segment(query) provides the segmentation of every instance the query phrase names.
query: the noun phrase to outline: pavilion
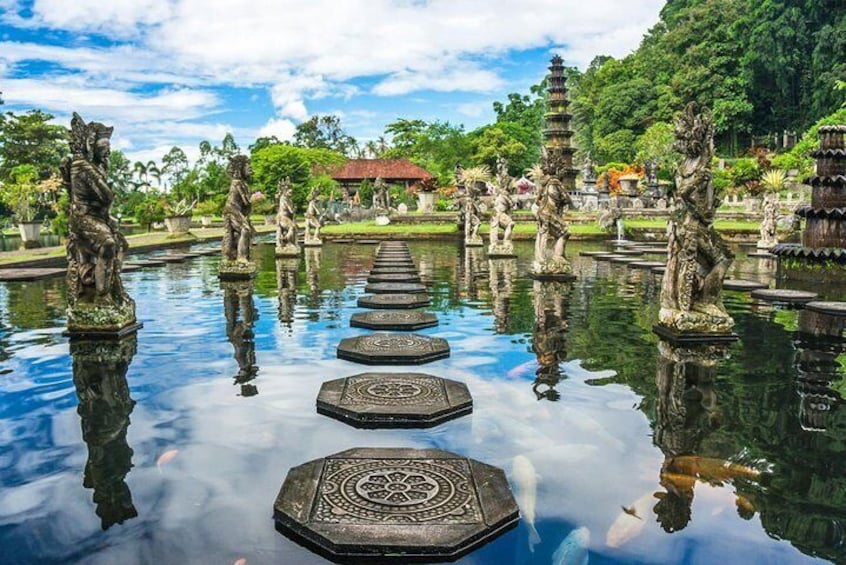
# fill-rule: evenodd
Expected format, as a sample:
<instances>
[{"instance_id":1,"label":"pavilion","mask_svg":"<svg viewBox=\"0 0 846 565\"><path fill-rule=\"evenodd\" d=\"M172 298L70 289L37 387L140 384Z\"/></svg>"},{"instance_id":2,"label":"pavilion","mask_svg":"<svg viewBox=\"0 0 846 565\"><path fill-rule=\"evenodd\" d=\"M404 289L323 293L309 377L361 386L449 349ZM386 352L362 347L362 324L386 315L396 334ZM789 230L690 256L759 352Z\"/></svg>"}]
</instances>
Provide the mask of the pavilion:
<instances>
[{"instance_id":1,"label":"pavilion","mask_svg":"<svg viewBox=\"0 0 846 565\"><path fill-rule=\"evenodd\" d=\"M340 184L345 191L355 187L355 191L365 179L373 183L379 177L388 184L403 185L408 188L414 184L433 177L431 173L405 159L351 159L338 169L331 173L331 177Z\"/></svg>"}]
</instances>

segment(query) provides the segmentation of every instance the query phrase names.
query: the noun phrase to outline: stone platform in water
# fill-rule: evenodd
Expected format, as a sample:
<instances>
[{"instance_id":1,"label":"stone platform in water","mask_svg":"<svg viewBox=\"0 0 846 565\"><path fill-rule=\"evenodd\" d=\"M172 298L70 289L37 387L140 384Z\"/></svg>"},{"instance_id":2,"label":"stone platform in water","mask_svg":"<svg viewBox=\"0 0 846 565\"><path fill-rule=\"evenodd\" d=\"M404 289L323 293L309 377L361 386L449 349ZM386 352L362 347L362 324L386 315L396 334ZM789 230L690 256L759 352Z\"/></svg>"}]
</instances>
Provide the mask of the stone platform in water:
<instances>
[{"instance_id":1,"label":"stone platform in water","mask_svg":"<svg viewBox=\"0 0 846 565\"><path fill-rule=\"evenodd\" d=\"M659 267L654 267L650 269L653 274L659 275L663 275L666 271L666 266L663 266Z\"/></svg>"},{"instance_id":2,"label":"stone platform in water","mask_svg":"<svg viewBox=\"0 0 846 565\"><path fill-rule=\"evenodd\" d=\"M378 240L364 239L359 239L355 241L355 243L361 245L377 245L381 243L383 243Z\"/></svg>"},{"instance_id":3,"label":"stone platform in water","mask_svg":"<svg viewBox=\"0 0 846 565\"><path fill-rule=\"evenodd\" d=\"M193 257L186 256L185 254L172 254L168 255L156 256L155 259L163 262L169 264L178 263L182 263Z\"/></svg>"},{"instance_id":4,"label":"stone platform in water","mask_svg":"<svg viewBox=\"0 0 846 565\"><path fill-rule=\"evenodd\" d=\"M378 295L366 295L359 298L357 302L358 307L364 308L381 309L410 309L423 307L431 305L427 294L380 294Z\"/></svg>"},{"instance_id":5,"label":"stone platform in water","mask_svg":"<svg viewBox=\"0 0 846 565\"><path fill-rule=\"evenodd\" d=\"M627 268L638 269L645 269L649 270L658 267L665 267L665 263L661 262L653 261L634 261L627 264Z\"/></svg>"},{"instance_id":6,"label":"stone platform in water","mask_svg":"<svg viewBox=\"0 0 846 565\"><path fill-rule=\"evenodd\" d=\"M579 256L590 257L592 257L604 255L608 255L611 253L604 251L581 251L580 253L579 251Z\"/></svg>"},{"instance_id":7,"label":"stone platform in water","mask_svg":"<svg viewBox=\"0 0 846 565\"><path fill-rule=\"evenodd\" d=\"M137 266L142 268L153 267L158 267L166 265L167 263L163 261L152 259L141 259L137 260L126 261L123 265L128 265Z\"/></svg>"},{"instance_id":8,"label":"stone platform in water","mask_svg":"<svg viewBox=\"0 0 846 565\"><path fill-rule=\"evenodd\" d=\"M741 279L725 279L723 282L723 289L737 291L749 291L768 288L768 285L760 282Z\"/></svg>"},{"instance_id":9,"label":"stone platform in water","mask_svg":"<svg viewBox=\"0 0 846 565\"><path fill-rule=\"evenodd\" d=\"M711 344L732 343L740 339L736 333L710 333L688 332L680 333L659 324L655 324L652 329L660 338L674 345L704 345Z\"/></svg>"},{"instance_id":10,"label":"stone platform in water","mask_svg":"<svg viewBox=\"0 0 846 565\"><path fill-rule=\"evenodd\" d=\"M758 258L762 259L767 258L774 258L777 256L775 255L770 253L764 252L753 252L747 254L747 257L752 258Z\"/></svg>"},{"instance_id":11,"label":"stone platform in water","mask_svg":"<svg viewBox=\"0 0 846 565\"><path fill-rule=\"evenodd\" d=\"M414 274L418 274L417 266L400 266L398 267L376 267L372 268L369 272L370 275L394 274L398 273L401 274L406 274L410 273Z\"/></svg>"},{"instance_id":12,"label":"stone platform in water","mask_svg":"<svg viewBox=\"0 0 846 565\"><path fill-rule=\"evenodd\" d=\"M519 511L503 471L495 467L442 450L419 450L400 448L356 448L305 463L290 470L274 504L274 519L279 531L330 559L361 563L376 563L388 558L397 562L454 560L514 527L519 522Z\"/></svg>"},{"instance_id":13,"label":"stone platform in water","mask_svg":"<svg viewBox=\"0 0 846 565\"><path fill-rule=\"evenodd\" d=\"M596 255L594 256L594 260L599 261L611 261L612 259L619 258L623 258L626 256L615 254L604 254L602 255Z\"/></svg>"},{"instance_id":14,"label":"stone platform in water","mask_svg":"<svg viewBox=\"0 0 846 565\"><path fill-rule=\"evenodd\" d=\"M372 310L374 311L361 312L353 314L350 319L350 326L368 329L388 331L413 331L437 326L439 322L435 314L404 310Z\"/></svg>"},{"instance_id":15,"label":"stone platform in water","mask_svg":"<svg viewBox=\"0 0 846 565\"><path fill-rule=\"evenodd\" d=\"M614 255L621 255L625 256L638 257L644 255L644 252L636 249L628 248L630 249L622 249L614 250Z\"/></svg>"},{"instance_id":16,"label":"stone platform in water","mask_svg":"<svg viewBox=\"0 0 846 565\"><path fill-rule=\"evenodd\" d=\"M0 270L0 281L34 281L64 276L68 273L66 268L6 268Z\"/></svg>"},{"instance_id":17,"label":"stone platform in water","mask_svg":"<svg viewBox=\"0 0 846 565\"><path fill-rule=\"evenodd\" d=\"M360 428L420 428L431 427L472 412L472 399L465 384L421 373L365 373L323 383L317 399L317 412Z\"/></svg>"},{"instance_id":18,"label":"stone platform in water","mask_svg":"<svg viewBox=\"0 0 846 565\"><path fill-rule=\"evenodd\" d=\"M613 264L627 264L637 262L641 262L641 260L636 257L626 256L619 256L610 258L610 262Z\"/></svg>"},{"instance_id":19,"label":"stone platform in water","mask_svg":"<svg viewBox=\"0 0 846 565\"><path fill-rule=\"evenodd\" d=\"M371 334L342 339L337 348L337 357L343 359L369 365L418 365L449 357L450 349L447 341L441 338L412 334L379 332Z\"/></svg>"},{"instance_id":20,"label":"stone platform in water","mask_svg":"<svg viewBox=\"0 0 846 565\"><path fill-rule=\"evenodd\" d=\"M794 305L803 305L816 299L818 294L811 292L798 290L778 289L760 289L752 291L751 296L754 298L766 301Z\"/></svg>"},{"instance_id":21,"label":"stone platform in water","mask_svg":"<svg viewBox=\"0 0 846 565\"><path fill-rule=\"evenodd\" d=\"M385 282L377 282L366 285L365 292L375 294L414 294L427 292L427 287L420 283Z\"/></svg>"},{"instance_id":22,"label":"stone platform in water","mask_svg":"<svg viewBox=\"0 0 846 565\"><path fill-rule=\"evenodd\" d=\"M846 317L846 302L836 301L812 301L805 304L805 309L811 311L833 316Z\"/></svg>"},{"instance_id":23,"label":"stone platform in water","mask_svg":"<svg viewBox=\"0 0 846 565\"><path fill-rule=\"evenodd\" d=\"M399 282L402 283L419 283L421 279L419 275L411 273L388 273L390 274L372 275L368 276L367 281L369 283Z\"/></svg>"}]
</instances>

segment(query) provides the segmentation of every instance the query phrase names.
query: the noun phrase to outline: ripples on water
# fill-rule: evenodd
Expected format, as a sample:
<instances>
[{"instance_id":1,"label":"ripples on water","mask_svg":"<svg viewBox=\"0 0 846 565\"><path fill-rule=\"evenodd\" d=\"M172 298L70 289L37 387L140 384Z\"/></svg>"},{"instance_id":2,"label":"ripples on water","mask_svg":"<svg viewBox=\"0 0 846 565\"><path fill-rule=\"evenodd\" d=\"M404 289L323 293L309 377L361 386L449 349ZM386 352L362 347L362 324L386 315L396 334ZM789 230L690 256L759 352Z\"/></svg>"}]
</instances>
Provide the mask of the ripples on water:
<instances>
[{"instance_id":1,"label":"ripples on water","mask_svg":"<svg viewBox=\"0 0 846 565\"><path fill-rule=\"evenodd\" d=\"M130 345L71 348L63 337L65 296L62 279L0 286L0 563L231 563L244 556L248 563L322 563L321 559L275 532L271 517L273 501L289 467L356 446L439 447L503 467L510 476L513 457L525 455L538 474L535 524L542 542L530 549L526 522L460 561L480 564L551 563L556 549L575 527L590 530L590 563L767 563L846 559L843 525L846 515L846 447L840 399L840 342L798 335L798 312L753 303L745 293L727 293L726 300L742 340L679 395L659 388L680 365L661 357L651 327L657 315L658 280L651 273L578 257L576 244L570 250L580 280L550 293L526 277L532 248L521 243L518 260L490 262L482 252L466 254L456 244L410 244L430 291L441 325L421 332L449 339L453 355L421 370L467 383L474 397L474 414L428 430L357 430L314 412L320 382L368 369L334 358L338 340L361 332L348 326L374 247L329 245L306 253L298 262L277 264L269 247L261 247L261 272L252 289L220 287L214 256L124 275L145 327ZM761 480L722 476L721 466L693 485L663 468L679 444L702 464L726 461L767 472ZM733 276L769 281L773 266L757 259L736 262Z\"/></svg>"}]
</instances>

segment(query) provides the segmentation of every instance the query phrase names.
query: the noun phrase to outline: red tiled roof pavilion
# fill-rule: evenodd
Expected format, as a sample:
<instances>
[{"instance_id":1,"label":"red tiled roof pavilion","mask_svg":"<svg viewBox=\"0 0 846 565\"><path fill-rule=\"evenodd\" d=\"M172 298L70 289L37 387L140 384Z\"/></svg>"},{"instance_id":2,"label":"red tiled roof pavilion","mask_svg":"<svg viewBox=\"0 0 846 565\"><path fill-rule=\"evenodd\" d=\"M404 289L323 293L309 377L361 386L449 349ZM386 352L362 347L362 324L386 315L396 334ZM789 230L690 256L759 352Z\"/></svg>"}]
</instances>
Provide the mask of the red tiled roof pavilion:
<instances>
[{"instance_id":1,"label":"red tiled roof pavilion","mask_svg":"<svg viewBox=\"0 0 846 565\"><path fill-rule=\"evenodd\" d=\"M405 159L354 159L348 161L338 169L332 172L332 178L342 184L359 184L366 179L371 181L380 178L387 183L403 183L407 184L421 181L433 177L431 173Z\"/></svg>"}]
</instances>

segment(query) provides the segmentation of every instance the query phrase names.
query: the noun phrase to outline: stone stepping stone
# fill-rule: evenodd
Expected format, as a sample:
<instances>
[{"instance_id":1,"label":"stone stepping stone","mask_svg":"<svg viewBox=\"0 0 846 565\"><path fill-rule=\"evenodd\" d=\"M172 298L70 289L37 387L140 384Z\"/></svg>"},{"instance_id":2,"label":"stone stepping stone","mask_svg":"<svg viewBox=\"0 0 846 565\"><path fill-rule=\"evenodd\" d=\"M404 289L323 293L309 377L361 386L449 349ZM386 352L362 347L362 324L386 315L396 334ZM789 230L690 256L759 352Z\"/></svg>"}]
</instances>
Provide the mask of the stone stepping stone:
<instances>
[{"instance_id":1,"label":"stone stepping stone","mask_svg":"<svg viewBox=\"0 0 846 565\"><path fill-rule=\"evenodd\" d=\"M351 244L355 242L355 240L351 238L341 238L339 239L335 239L330 241L330 243L343 244Z\"/></svg>"},{"instance_id":2,"label":"stone stepping stone","mask_svg":"<svg viewBox=\"0 0 846 565\"><path fill-rule=\"evenodd\" d=\"M412 268L416 270L416 264L412 261L396 261L390 260L388 261L377 261L372 264L372 269L394 268L395 267Z\"/></svg>"},{"instance_id":3,"label":"stone stepping stone","mask_svg":"<svg viewBox=\"0 0 846 565\"><path fill-rule=\"evenodd\" d=\"M610 253L603 251L580 251L579 254L580 256L589 257L593 257L603 255L607 255Z\"/></svg>"},{"instance_id":4,"label":"stone stepping stone","mask_svg":"<svg viewBox=\"0 0 846 565\"><path fill-rule=\"evenodd\" d=\"M659 255L657 254L665 255L668 253L666 248L631 248L632 251L638 251L648 255Z\"/></svg>"},{"instance_id":5,"label":"stone stepping stone","mask_svg":"<svg viewBox=\"0 0 846 565\"><path fill-rule=\"evenodd\" d=\"M190 258L183 255L164 255L156 257L156 259L168 264L181 263L186 261Z\"/></svg>"},{"instance_id":6,"label":"stone stepping stone","mask_svg":"<svg viewBox=\"0 0 846 565\"><path fill-rule=\"evenodd\" d=\"M616 255L631 256L635 257L644 255L643 251L632 249L623 249L621 250L615 250L614 253Z\"/></svg>"},{"instance_id":7,"label":"stone stepping stone","mask_svg":"<svg viewBox=\"0 0 846 565\"><path fill-rule=\"evenodd\" d=\"M663 267L654 267L650 269L652 273L659 275L663 275L666 271L666 266L661 266Z\"/></svg>"},{"instance_id":8,"label":"stone stepping stone","mask_svg":"<svg viewBox=\"0 0 846 565\"><path fill-rule=\"evenodd\" d=\"M772 258L776 257L776 256L770 253L764 252L753 252L747 254L747 257L752 258Z\"/></svg>"},{"instance_id":9,"label":"stone stepping stone","mask_svg":"<svg viewBox=\"0 0 846 565\"><path fill-rule=\"evenodd\" d=\"M742 291L749 291L768 288L768 285L760 282L741 279L725 279L723 282L723 287L725 290Z\"/></svg>"},{"instance_id":10,"label":"stone stepping stone","mask_svg":"<svg viewBox=\"0 0 846 565\"><path fill-rule=\"evenodd\" d=\"M777 289L759 289L752 291L751 296L754 298L766 301L797 305L803 305L814 300L818 297L817 293L799 290Z\"/></svg>"},{"instance_id":11,"label":"stone stepping stone","mask_svg":"<svg viewBox=\"0 0 846 565\"><path fill-rule=\"evenodd\" d=\"M141 270L142 270L143 267L139 265L129 264L124 263L122 266L121 271L123 273L128 273L135 272Z\"/></svg>"},{"instance_id":12,"label":"stone stepping stone","mask_svg":"<svg viewBox=\"0 0 846 565\"><path fill-rule=\"evenodd\" d=\"M382 309L411 309L423 307L431 305L427 294L378 294L361 296L357 301L357 306L361 308Z\"/></svg>"},{"instance_id":13,"label":"stone stepping stone","mask_svg":"<svg viewBox=\"0 0 846 565\"><path fill-rule=\"evenodd\" d=\"M615 258L624 258L624 256L615 254L608 254L606 255L598 255L593 258L597 261L610 261Z\"/></svg>"},{"instance_id":14,"label":"stone stepping stone","mask_svg":"<svg viewBox=\"0 0 846 565\"><path fill-rule=\"evenodd\" d=\"M403 294L408 293L412 294L419 293L423 293L427 292L427 288L424 284L415 283L381 282L371 283L365 286L365 292L373 294Z\"/></svg>"},{"instance_id":15,"label":"stone stepping stone","mask_svg":"<svg viewBox=\"0 0 846 565\"><path fill-rule=\"evenodd\" d=\"M395 261L406 262L413 261L412 255L407 254L378 254L373 261L397 262Z\"/></svg>"},{"instance_id":16,"label":"stone stepping stone","mask_svg":"<svg viewBox=\"0 0 846 565\"><path fill-rule=\"evenodd\" d=\"M364 373L354 376L324 382L317 397L317 412L359 428L427 428L472 413L472 398L465 384L422 373Z\"/></svg>"},{"instance_id":17,"label":"stone stepping stone","mask_svg":"<svg viewBox=\"0 0 846 565\"><path fill-rule=\"evenodd\" d=\"M805 308L808 310L824 314L841 317L846 317L846 302L836 301L812 301L805 304Z\"/></svg>"},{"instance_id":18,"label":"stone stepping stone","mask_svg":"<svg viewBox=\"0 0 846 565\"><path fill-rule=\"evenodd\" d=\"M6 281L10 282L17 281L28 282L60 277L67 274L67 268L6 268L0 270L0 281Z\"/></svg>"},{"instance_id":19,"label":"stone stepping stone","mask_svg":"<svg viewBox=\"0 0 846 565\"><path fill-rule=\"evenodd\" d=\"M337 348L337 357L343 359L369 365L418 365L450 357L450 349L447 341L441 338L413 334L379 332L370 334L342 339Z\"/></svg>"},{"instance_id":20,"label":"stone stepping stone","mask_svg":"<svg viewBox=\"0 0 846 565\"><path fill-rule=\"evenodd\" d=\"M411 273L391 273L393 274L370 275L367 279L368 283L390 282L413 283L417 283L421 281L419 275Z\"/></svg>"},{"instance_id":21,"label":"stone stepping stone","mask_svg":"<svg viewBox=\"0 0 846 565\"><path fill-rule=\"evenodd\" d=\"M383 242L379 240L361 239L359 239L355 241L355 242L360 245L378 245Z\"/></svg>"},{"instance_id":22,"label":"stone stepping stone","mask_svg":"<svg viewBox=\"0 0 846 565\"><path fill-rule=\"evenodd\" d=\"M138 260L128 261L124 263L124 266L130 265L131 266L137 266L142 268L151 267L157 267L165 265L167 263L164 261L151 259L147 260L141 259L143 260Z\"/></svg>"},{"instance_id":23,"label":"stone stepping stone","mask_svg":"<svg viewBox=\"0 0 846 565\"><path fill-rule=\"evenodd\" d=\"M351 317L350 326L368 329L388 331L414 331L437 326L439 322L436 315L429 313L404 310L375 310L371 311L354 313Z\"/></svg>"},{"instance_id":24,"label":"stone stepping stone","mask_svg":"<svg viewBox=\"0 0 846 565\"><path fill-rule=\"evenodd\" d=\"M296 466L289 471L274 503L274 518L277 530L334 561L374 563L389 556L407 562L456 560L459 556L488 542L516 526L519 521L519 511L504 472L500 469L460 455L436 449L380 448L355 448Z\"/></svg>"},{"instance_id":25,"label":"stone stepping stone","mask_svg":"<svg viewBox=\"0 0 846 565\"><path fill-rule=\"evenodd\" d=\"M640 261L634 257L622 256L618 256L610 258L610 262L616 264L626 264Z\"/></svg>"},{"instance_id":26,"label":"stone stepping stone","mask_svg":"<svg viewBox=\"0 0 846 565\"><path fill-rule=\"evenodd\" d=\"M368 274L372 275L397 274L419 274L416 266L405 266L401 267L377 267L370 270Z\"/></svg>"},{"instance_id":27,"label":"stone stepping stone","mask_svg":"<svg viewBox=\"0 0 846 565\"><path fill-rule=\"evenodd\" d=\"M657 267L665 267L665 263L661 262L649 261L634 261L627 264L627 268L638 269L651 269Z\"/></svg>"}]
</instances>

